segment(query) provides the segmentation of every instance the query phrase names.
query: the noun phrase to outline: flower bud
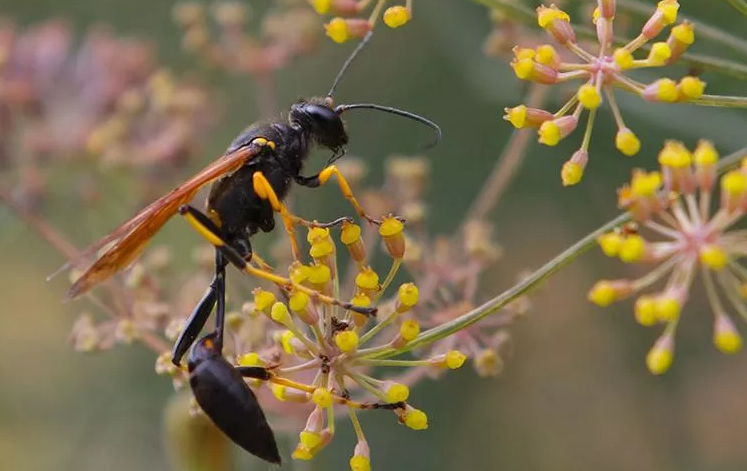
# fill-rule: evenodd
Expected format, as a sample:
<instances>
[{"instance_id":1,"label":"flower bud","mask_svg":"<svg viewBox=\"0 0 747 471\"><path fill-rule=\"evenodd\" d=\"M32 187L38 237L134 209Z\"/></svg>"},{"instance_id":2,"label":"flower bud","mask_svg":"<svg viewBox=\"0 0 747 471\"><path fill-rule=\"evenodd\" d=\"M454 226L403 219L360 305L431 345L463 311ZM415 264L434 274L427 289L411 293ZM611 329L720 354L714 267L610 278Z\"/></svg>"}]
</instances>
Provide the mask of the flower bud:
<instances>
[{"instance_id":1,"label":"flower bud","mask_svg":"<svg viewBox=\"0 0 747 471\"><path fill-rule=\"evenodd\" d=\"M570 24L570 16L565 12L552 5L551 7L539 6L537 9L538 24L557 40L560 44L572 43L576 42L575 34Z\"/></svg>"},{"instance_id":2,"label":"flower bud","mask_svg":"<svg viewBox=\"0 0 747 471\"><path fill-rule=\"evenodd\" d=\"M362 264L366 259L366 249L361 237L361 229L358 225L346 222L344 222L342 226L341 235L340 237L342 242L347 247L351 257L357 264Z\"/></svg>"},{"instance_id":3,"label":"flower bud","mask_svg":"<svg viewBox=\"0 0 747 471\"><path fill-rule=\"evenodd\" d=\"M384 243L387 251L392 258L396 260L402 259L405 252L405 240L403 234L404 225L402 221L392 216L385 217L379 229L380 236L384 239Z\"/></svg>"},{"instance_id":4,"label":"flower bud","mask_svg":"<svg viewBox=\"0 0 747 471\"><path fill-rule=\"evenodd\" d=\"M384 13L383 18L384 22L388 27L392 28L396 28L404 25L410 21L412 16L410 11L408 8L401 6L394 6L387 9Z\"/></svg>"}]
</instances>

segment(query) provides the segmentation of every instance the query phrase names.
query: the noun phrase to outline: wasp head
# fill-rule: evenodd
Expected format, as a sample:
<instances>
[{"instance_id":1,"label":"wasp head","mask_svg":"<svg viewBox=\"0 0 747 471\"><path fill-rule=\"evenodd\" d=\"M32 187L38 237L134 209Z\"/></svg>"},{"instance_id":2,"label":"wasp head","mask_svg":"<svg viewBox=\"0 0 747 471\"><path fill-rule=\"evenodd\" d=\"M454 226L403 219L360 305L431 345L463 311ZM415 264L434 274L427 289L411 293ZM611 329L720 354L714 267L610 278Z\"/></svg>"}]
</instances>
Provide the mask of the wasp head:
<instances>
[{"instance_id":1,"label":"wasp head","mask_svg":"<svg viewBox=\"0 0 747 471\"><path fill-rule=\"evenodd\" d=\"M325 99L320 100L302 101L296 103L291 107L290 114L290 122L294 125L310 135L320 146L326 147L335 152L339 150L348 143L348 136L340 116L331 105Z\"/></svg>"}]
</instances>

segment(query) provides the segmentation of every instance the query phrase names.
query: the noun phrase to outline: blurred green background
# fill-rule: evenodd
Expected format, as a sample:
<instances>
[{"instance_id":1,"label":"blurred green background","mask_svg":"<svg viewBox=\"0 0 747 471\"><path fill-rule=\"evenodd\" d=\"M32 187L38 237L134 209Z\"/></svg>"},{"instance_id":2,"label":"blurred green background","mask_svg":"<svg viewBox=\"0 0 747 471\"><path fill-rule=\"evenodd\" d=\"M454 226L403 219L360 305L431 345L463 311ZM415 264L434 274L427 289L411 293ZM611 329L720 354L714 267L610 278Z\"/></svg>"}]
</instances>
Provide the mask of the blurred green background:
<instances>
[{"instance_id":1,"label":"blurred green background","mask_svg":"<svg viewBox=\"0 0 747 471\"><path fill-rule=\"evenodd\" d=\"M395 424L390 415L367 413L362 418L372 450L372 464L378 470L440 470L463 469L610 471L623 470L732 471L747 469L747 415L745 354L724 358L711 344L711 315L698 289L683 315L674 366L664 377L654 377L645 369L644 356L659 332L636 325L629 301L603 311L586 303L586 292L596 279L626 276L625 268L593 251L549 282L534 298L533 311L512 328L514 341L504 374L496 379L480 379L467 367L436 382L421 382L410 396L429 416L429 430L417 433ZM168 470L162 444L161 415L172 390L170 382L153 374L153 354L138 346L92 355L75 354L66 340L77 308L60 304L66 280L43 281L63 260L0 207L0 470ZM377 102L419 112L441 124L445 136L442 144L427 154L432 158L433 179L429 196L431 232L447 233L457 227L510 134L510 126L501 119L503 108L522 102L524 92L505 62L484 57L481 46L492 27L485 9L466 0L416 1L414 22L395 31L381 27L338 91L338 101ZM665 138L683 139L690 146L700 138L711 138L723 154L743 146L747 121L743 112L678 105L657 106L619 95L627 123L644 142L640 155L629 159L613 150L614 122L607 111L599 113L585 180L575 188L560 187L559 168L580 143L580 130L556 148L533 146L523 167L494 212L498 238L507 250L503 260L484 282L484 294L492 295L511 285L521 270L535 268L617 213L615 189L629 178L632 166L653 167L657 150ZM188 70L195 62L179 51L179 32L170 19L172 1L116 0L0 0L0 14L26 24L56 16L71 19L80 33L94 22L111 23L121 34L151 37L163 62L178 70ZM427 135L415 127L388 116L348 117L352 153L369 159L373 181L380 180L384 156L412 152ZM284 108L299 97L324 93L352 45L338 46L324 40L319 53L303 58L275 77L278 103ZM203 163L219 153L237 132L258 117L257 99L246 77L213 73L212 80L229 104L228 114L210 141ZM333 444L309 464L287 460L296 437L283 444L286 469L346 469L355 436L345 420ZM681 12L740 35L746 22L723 2L683 0ZM332 188L313 194L319 220L347 210ZM706 73L710 93L746 93L744 84ZM103 234L66 227L80 246ZM738 60L730 51L702 44L698 51ZM242 455L240 469L268 469L268 465ZM113 209L109 228L131 212L134 206ZM161 241L177 239L185 233L170 225ZM261 9L270 1L251 1ZM271 236L258 236L262 245ZM554 97L548 108L559 107Z\"/></svg>"}]
</instances>

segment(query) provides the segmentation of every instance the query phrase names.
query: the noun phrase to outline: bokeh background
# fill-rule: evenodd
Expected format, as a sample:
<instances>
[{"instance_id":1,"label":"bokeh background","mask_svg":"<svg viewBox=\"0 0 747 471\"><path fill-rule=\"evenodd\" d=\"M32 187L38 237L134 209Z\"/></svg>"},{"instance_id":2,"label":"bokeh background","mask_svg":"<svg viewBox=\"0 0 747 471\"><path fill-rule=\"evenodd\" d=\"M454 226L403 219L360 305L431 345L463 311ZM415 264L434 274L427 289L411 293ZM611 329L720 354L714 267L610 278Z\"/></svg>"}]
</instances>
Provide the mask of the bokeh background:
<instances>
[{"instance_id":1,"label":"bokeh background","mask_svg":"<svg viewBox=\"0 0 747 471\"><path fill-rule=\"evenodd\" d=\"M711 344L711 315L698 290L683 315L674 366L664 377L654 377L645 369L644 356L658 333L635 323L629 302L602 311L586 302L586 291L597 278L624 276L624 268L593 251L549 281L533 298L533 311L512 326L512 348L501 377L481 380L467 367L436 382L421 382L410 395L429 415L429 430L418 433L395 424L390 415L369 413L362 418L372 449L373 467L380 470L429 470L474 469L581 471L593 470L726 471L747 469L746 355L724 357ZM78 307L60 304L67 283L63 276L48 284L44 278L64 261L61 257L0 208L0 470L169 470L163 445L162 414L173 390L170 382L153 374L153 353L138 346L89 355L74 353L67 340ZM510 126L501 119L503 108L522 101L526 89L514 79L506 61L487 58L481 48L492 27L485 8L466 0L416 1L414 22L398 30L381 29L339 88L338 100L389 104L424 114L441 124L445 140L431 152L430 231L447 234L460 222L511 133ZM700 138L711 138L723 154L743 146L747 121L742 111L675 106L658 106L620 97L628 125L639 134L644 146L638 157L626 158L613 150L614 123L606 111L599 114L585 180L574 188L562 188L558 177L561 164L579 144L580 132L553 149L532 145L525 163L493 213L499 240L507 250L504 258L483 281L483 293L493 296L512 284L521 270L535 268L617 213L615 188L628 179L632 166L653 167L657 150L664 138L682 139L690 146ZM192 58L180 52L180 33L171 20L172 0L0 0L0 15L27 24L58 16L70 20L81 34L93 23L108 22L121 34L149 38L155 43L160 59L175 70L202 74ZM369 161L372 180L381 179L383 158L392 153L414 153L426 134L416 127L385 115L352 115L348 120L352 141L349 151ZM300 97L324 93L352 46L322 41L318 52L300 59L273 77L277 103L284 108ZM259 117L258 98L247 76L204 72L227 105L221 124L205 145L204 158L191 162L196 169L220 152L238 131ZM94 240L138 206L120 193L110 212L85 226L63 224L78 208L57 205L52 216L80 246ZM746 22L723 2L683 0L681 12L740 36ZM345 421L333 443L311 463L285 462L288 469L345 469L355 436ZM348 210L332 188L304 194L304 214L321 220ZM706 73L710 93L746 93L745 84ZM172 222L158 241L181 244L186 231ZM268 469L268 465L240 455L237 469ZM738 60L731 52L703 44L698 51ZM260 10L271 1L246 0ZM186 170L169 177L174 184L190 172ZM282 445L287 459L295 437ZM273 236L259 235L260 248ZM560 98L553 96L548 107L557 108Z\"/></svg>"}]
</instances>

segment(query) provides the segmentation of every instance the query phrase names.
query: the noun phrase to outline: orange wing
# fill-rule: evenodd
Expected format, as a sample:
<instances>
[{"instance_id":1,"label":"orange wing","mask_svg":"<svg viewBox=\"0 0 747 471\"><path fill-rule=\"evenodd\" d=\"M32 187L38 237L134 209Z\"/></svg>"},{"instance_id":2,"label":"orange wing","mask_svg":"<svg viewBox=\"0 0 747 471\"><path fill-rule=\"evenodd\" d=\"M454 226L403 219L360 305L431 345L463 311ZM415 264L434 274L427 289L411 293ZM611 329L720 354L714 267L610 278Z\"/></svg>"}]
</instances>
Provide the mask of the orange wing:
<instances>
[{"instance_id":1,"label":"orange wing","mask_svg":"<svg viewBox=\"0 0 747 471\"><path fill-rule=\"evenodd\" d=\"M237 170L261 151L262 145L251 144L220 158L187 181L143 209L108 235L86 249L80 257L90 255L113 241L117 241L70 287L65 299L71 300L85 293L127 267L142 251L150 240L177 211L181 204L189 202L202 187L229 173Z\"/></svg>"}]
</instances>

